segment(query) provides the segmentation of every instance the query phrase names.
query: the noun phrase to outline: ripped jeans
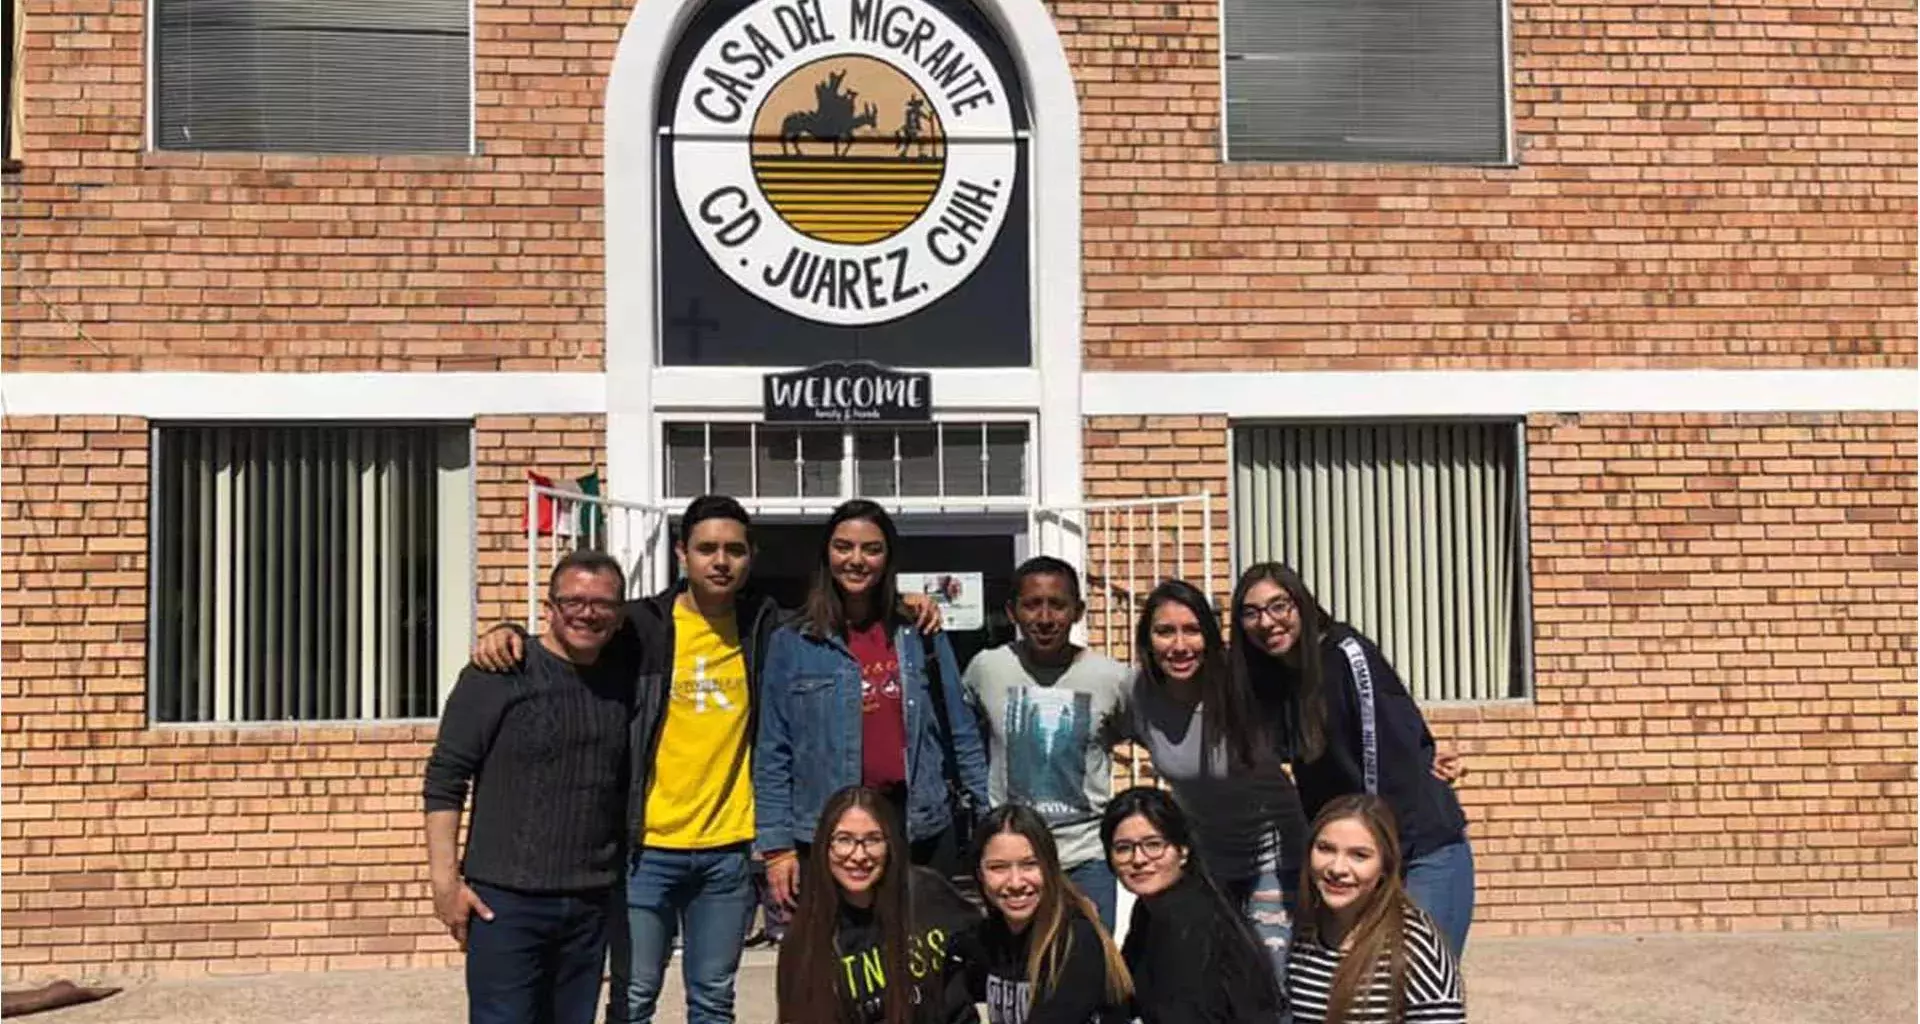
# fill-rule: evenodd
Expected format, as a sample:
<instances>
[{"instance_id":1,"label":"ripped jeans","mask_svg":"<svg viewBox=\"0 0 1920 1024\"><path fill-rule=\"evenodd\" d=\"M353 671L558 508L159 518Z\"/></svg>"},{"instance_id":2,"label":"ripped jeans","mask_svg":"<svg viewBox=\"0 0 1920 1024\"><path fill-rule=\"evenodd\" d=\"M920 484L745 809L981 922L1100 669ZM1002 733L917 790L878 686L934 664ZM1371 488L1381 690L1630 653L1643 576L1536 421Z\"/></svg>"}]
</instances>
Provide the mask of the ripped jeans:
<instances>
[{"instance_id":1,"label":"ripped jeans","mask_svg":"<svg viewBox=\"0 0 1920 1024\"><path fill-rule=\"evenodd\" d=\"M1225 885L1227 897L1238 904L1267 952L1281 999L1280 1024L1288 1024L1291 1019L1286 996L1287 965L1297 903L1298 865L1276 866L1269 862L1262 865L1257 876Z\"/></svg>"}]
</instances>

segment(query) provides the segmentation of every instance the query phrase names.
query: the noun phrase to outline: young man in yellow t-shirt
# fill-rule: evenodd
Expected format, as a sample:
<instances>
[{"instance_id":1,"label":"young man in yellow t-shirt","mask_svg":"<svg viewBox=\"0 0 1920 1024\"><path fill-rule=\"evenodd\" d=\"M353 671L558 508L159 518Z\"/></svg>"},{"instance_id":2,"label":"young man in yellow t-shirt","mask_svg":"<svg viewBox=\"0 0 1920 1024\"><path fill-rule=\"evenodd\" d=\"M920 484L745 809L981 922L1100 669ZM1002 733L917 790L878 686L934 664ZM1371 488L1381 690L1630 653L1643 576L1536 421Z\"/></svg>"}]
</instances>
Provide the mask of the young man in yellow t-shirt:
<instances>
[{"instance_id":1,"label":"young man in yellow t-shirt","mask_svg":"<svg viewBox=\"0 0 1920 1024\"><path fill-rule=\"evenodd\" d=\"M732 1024L735 975L756 899L750 853L755 824L750 760L757 711L752 680L754 657L782 618L775 602L742 591L751 565L748 513L731 497L708 495L692 500L679 522L675 548L684 579L659 595L626 603L618 641L631 647L641 663L626 762L631 782L625 817L629 854L618 892L625 894L626 917L610 929L611 976L608 1023L651 1022L676 935L680 935L689 1024ZM493 630L475 644L475 662L482 667L517 664L525 639L509 626Z\"/></svg>"},{"instance_id":2,"label":"young man in yellow t-shirt","mask_svg":"<svg viewBox=\"0 0 1920 1024\"><path fill-rule=\"evenodd\" d=\"M682 933L682 969L689 1024L732 1024L735 975L756 899L752 877L751 850L755 824L750 758L756 710L751 683L753 658L779 620L775 604L743 594L751 557L748 514L736 500L706 495L689 505L679 524L675 552L685 577L681 584L645 603L653 621L641 624L670 672L648 748L635 751L635 763L645 771L643 806L627 882L627 929L614 929L608 1022L651 1022L676 934Z\"/></svg>"}]
</instances>

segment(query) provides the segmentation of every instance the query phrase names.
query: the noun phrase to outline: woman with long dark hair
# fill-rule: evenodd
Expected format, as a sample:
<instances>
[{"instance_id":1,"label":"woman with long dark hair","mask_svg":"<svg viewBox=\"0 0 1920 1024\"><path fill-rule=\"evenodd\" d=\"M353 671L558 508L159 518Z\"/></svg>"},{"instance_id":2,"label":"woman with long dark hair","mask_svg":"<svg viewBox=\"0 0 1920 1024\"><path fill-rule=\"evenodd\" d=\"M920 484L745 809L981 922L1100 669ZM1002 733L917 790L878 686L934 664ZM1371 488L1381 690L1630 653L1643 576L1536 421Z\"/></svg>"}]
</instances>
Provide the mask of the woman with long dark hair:
<instances>
[{"instance_id":1,"label":"woman with long dark hair","mask_svg":"<svg viewBox=\"0 0 1920 1024\"><path fill-rule=\"evenodd\" d=\"M1301 885L1301 912L1290 959L1287 994L1295 1024L1465 1024L1464 992L1455 958L1431 917L1410 899L1401 882L1400 843L1389 806L1375 795L1346 795L1331 800L1315 819Z\"/></svg>"},{"instance_id":2,"label":"woman with long dark hair","mask_svg":"<svg viewBox=\"0 0 1920 1024\"><path fill-rule=\"evenodd\" d=\"M852 786L835 793L824 804L819 842L809 852L797 907L780 948L775 982L780 1024L940 1024L978 1020L954 946L960 937L978 925L978 914L938 873L908 864L904 856L905 841L892 802L868 787Z\"/></svg>"},{"instance_id":3,"label":"woman with long dark hair","mask_svg":"<svg viewBox=\"0 0 1920 1024\"><path fill-rule=\"evenodd\" d=\"M1192 826L1209 873L1252 924L1268 953L1275 980L1284 986L1286 947L1291 931L1290 901L1306 827L1300 799L1274 746L1266 715L1260 714L1247 688L1236 685L1229 670L1221 626L1205 595L1185 581L1164 581L1147 596L1133 641L1140 666L1130 703L1129 738L1148 749L1156 774L1167 782Z\"/></svg>"},{"instance_id":4,"label":"woman with long dark hair","mask_svg":"<svg viewBox=\"0 0 1920 1024\"><path fill-rule=\"evenodd\" d=\"M1271 1024L1284 1018L1284 999L1262 946L1240 911L1217 886L1195 848L1196 837L1182 808L1165 791L1137 786L1114 797L1101 821L1101 839L1115 875L1136 900L1124 948L1124 959L1134 983L1136 1013L1142 1024Z\"/></svg>"},{"instance_id":5,"label":"woman with long dark hair","mask_svg":"<svg viewBox=\"0 0 1920 1024\"><path fill-rule=\"evenodd\" d=\"M988 909L986 922L964 949L973 1000L987 1004L989 1024L1125 1024L1132 985L1129 973L1091 900L1073 885L1062 867L1051 829L1035 810L1022 805L1004 805L985 816L976 835L973 860L976 878Z\"/></svg>"},{"instance_id":6,"label":"woman with long dark hair","mask_svg":"<svg viewBox=\"0 0 1920 1024\"><path fill-rule=\"evenodd\" d=\"M1397 820L1407 891L1435 920L1457 956L1463 952L1474 905L1474 870L1465 817L1422 713L1393 667L1373 641L1326 612L1294 568L1265 562L1246 569L1236 587L1232 608L1236 628L1232 660L1237 688L1261 704L1290 757L1306 812L1316 815L1335 798L1350 794L1378 794Z\"/></svg>"},{"instance_id":7,"label":"woman with long dark hair","mask_svg":"<svg viewBox=\"0 0 1920 1024\"><path fill-rule=\"evenodd\" d=\"M948 781L956 780L978 809L987 807L987 757L974 717L959 696L960 674L946 635L919 635L899 609L893 566L900 542L891 516L875 502L858 499L841 504L827 521L809 595L800 617L773 633L762 675L762 705L753 764L757 850L763 855L775 901L791 906L805 848L814 841L827 796L849 785L865 785L891 802L904 820L908 848L897 853L920 865L930 861L955 823Z\"/></svg>"}]
</instances>

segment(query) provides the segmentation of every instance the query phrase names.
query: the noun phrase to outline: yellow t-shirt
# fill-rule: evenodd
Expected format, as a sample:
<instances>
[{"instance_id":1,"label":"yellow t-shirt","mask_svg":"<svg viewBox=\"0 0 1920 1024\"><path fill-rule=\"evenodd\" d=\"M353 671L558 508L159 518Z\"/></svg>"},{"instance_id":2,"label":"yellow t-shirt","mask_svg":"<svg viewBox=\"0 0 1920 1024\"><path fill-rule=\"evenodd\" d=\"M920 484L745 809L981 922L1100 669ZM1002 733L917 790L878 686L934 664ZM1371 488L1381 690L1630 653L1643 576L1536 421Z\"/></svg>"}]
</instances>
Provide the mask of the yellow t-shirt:
<instances>
[{"instance_id":1,"label":"yellow t-shirt","mask_svg":"<svg viewBox=\"0 0 1920 1024\"><path fill-rule=\"evenodd\" d=\"M747 737L749 689L736 621L732 617L712 622L676 601L674 607L674 660L665 718L650 778L642 839L643 845L675 849L702 849L749 841L754 837L754 808Z\"/></svg>"}]
</instances>

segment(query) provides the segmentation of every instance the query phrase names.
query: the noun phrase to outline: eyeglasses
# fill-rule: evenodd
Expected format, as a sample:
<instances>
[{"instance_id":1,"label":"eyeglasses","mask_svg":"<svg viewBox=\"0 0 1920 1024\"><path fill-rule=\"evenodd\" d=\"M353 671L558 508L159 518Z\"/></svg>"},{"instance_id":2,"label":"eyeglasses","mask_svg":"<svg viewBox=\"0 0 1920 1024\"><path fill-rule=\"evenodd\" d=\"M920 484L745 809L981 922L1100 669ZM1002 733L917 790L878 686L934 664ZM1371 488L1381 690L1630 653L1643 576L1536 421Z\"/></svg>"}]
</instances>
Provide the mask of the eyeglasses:
<instances>
[{"instance_id":1,"label":"eyeglasses","mask_svg":"<svg viewBox=\"0 0 1920 1024\"><path fill-rule=\"evenodd\" d=\"M1113 842L1111 856L1116 861L1127 861L1135 859L1136 854L1148 861L1156 861L1166 854L1171 845L1164 837L1153 837L1137 841L1124 840Z\"/></svg>"},{"instance_id":2,"label":"eyeglasses","mask_svg":"<svg viewBox=\"0 0 1920 1024\"><path fill-rule=\"evenodd\" d=\"M609 614L619 611L620 603L615 600L567 596L550 598L550 603L564 614L576 616L589 612Z\"/></svg>"},{"instance_id":3,"label":"eyeglasses","mask_svg":"<svg viewBox=\"0 0 1920 1024\"><path fill-rule=\"evenodd\" d=\"M1289 598L1279 598L1263 606L1243 605L1239 616L1242 623L1249 625L1257 625L1263 620L1270 620L1278 623L1298 612L1298 606Z\"/></svg>"},{"instance_id":4,"label":"eyeglasses","mask_svg":"<svg viewBox=\"0 0 1920 1024\"><path fill-rule=\"evenodd\" d=\"M863 851L871 858L886 852L888 845L885 836L880 834L870 834L866 836L856 836L845 833L837 833L829 840L829 850L836 859L843 860L851 858L857 849Z\"/></svg>"}]
</instances>

